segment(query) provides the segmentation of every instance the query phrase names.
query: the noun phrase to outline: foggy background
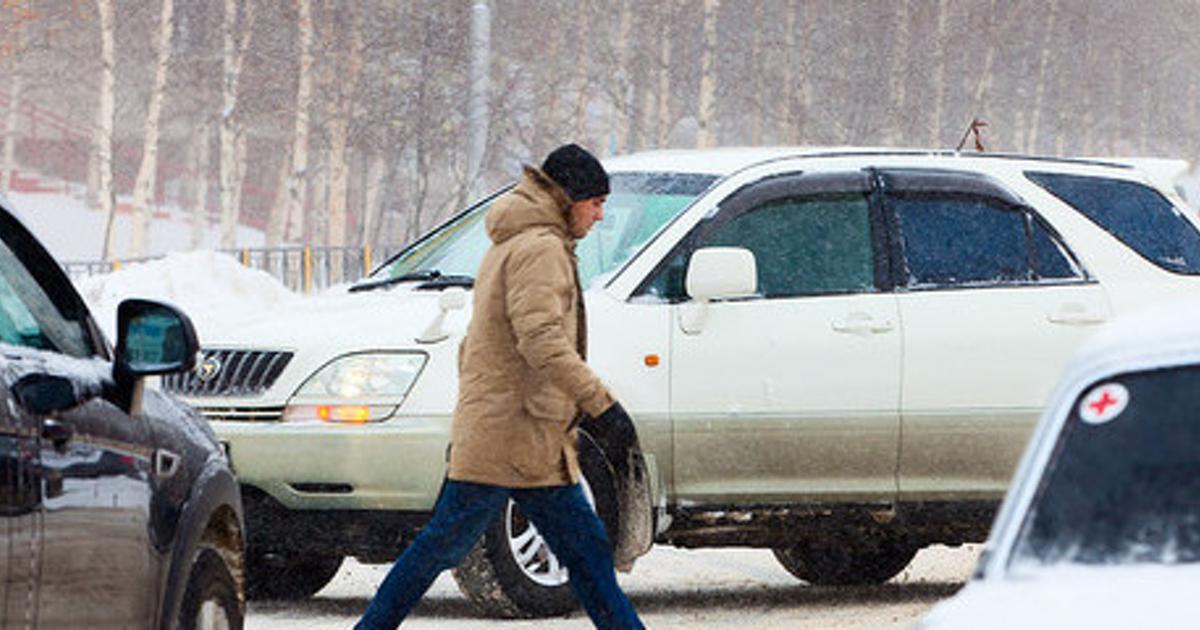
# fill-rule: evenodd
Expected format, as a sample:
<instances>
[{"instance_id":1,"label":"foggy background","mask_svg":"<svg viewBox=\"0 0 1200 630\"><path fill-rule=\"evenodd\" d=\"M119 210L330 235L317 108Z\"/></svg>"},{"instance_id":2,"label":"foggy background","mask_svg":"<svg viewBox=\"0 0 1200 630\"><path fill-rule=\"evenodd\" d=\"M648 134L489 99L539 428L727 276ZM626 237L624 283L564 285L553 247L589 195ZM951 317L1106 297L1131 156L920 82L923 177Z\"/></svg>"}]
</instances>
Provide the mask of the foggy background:
<instances>
[{"instance_id":1,"label":"foggy background","mask_svg":"<svg viewBox=\"0 0 1200 630\"><path fill-rule=\"evenodd\" d=\"M193 210L195 235L220 231L222 246L235 247L234 225L263 229L267 244L397 247L447 217L473 197L502 186L561 142L578 141L602 156L646 149L754 145L845 145L954 150L975 118L986 122L981 139L987 151L1078 156L1114 155L1200 158L1200 0L896 0L890 1L600 0L7 0L0 4L0 114L3 126L3 189L37 186L38 177L77 182L92 206L106 213L129 212L134 219L127 252L109 245L106 258L146 254L145 225L165 203Z\"/></svg>"}]
</instances>

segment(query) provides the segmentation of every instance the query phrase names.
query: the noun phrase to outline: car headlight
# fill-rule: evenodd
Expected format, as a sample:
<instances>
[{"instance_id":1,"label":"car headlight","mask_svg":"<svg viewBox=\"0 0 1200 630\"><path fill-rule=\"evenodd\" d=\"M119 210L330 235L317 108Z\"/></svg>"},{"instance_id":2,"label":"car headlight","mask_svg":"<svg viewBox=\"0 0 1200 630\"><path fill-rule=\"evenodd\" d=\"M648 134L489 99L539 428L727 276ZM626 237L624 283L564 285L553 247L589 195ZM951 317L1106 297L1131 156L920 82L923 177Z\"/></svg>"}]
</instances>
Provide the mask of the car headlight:
<instances>
[{"instance_id":1,"label":"car headlight","mask_svg":"<svg viewBox=\"0 0 1200 630\"><path fill-rule=\"evenodd\" d=\"M373 353L348 355L334 360L321 368L303 383L286 406L283 415L284 421L309 421L316 420L332 422L357 423L380 421L390 417L403 401L426 363L427 355L417 353Z\"/></svg>"}]
</instances>

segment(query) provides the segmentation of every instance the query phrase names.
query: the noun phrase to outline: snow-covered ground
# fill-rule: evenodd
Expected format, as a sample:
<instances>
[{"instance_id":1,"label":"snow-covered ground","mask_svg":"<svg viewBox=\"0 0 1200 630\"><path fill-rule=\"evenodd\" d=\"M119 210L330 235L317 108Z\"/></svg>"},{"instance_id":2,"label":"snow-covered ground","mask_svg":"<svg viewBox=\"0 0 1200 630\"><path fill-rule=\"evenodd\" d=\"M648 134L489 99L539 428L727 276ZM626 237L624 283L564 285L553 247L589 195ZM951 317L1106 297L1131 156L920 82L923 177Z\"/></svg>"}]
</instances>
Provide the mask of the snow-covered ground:
<instances>
[{"instance_id":1,"label":"snow-covered ground","mask_svg":"<svg viewBox=\"0 0 1200 630\"><path fill-rule=\"evenodd\" d=\"M207 225L202 241L206 249L190 250L192 227L190 214L176 209L167 209L164 215L154 220L150 234L150 255L162 257L147 262L126 264L117 272L77 279L75 283L110 340L114 339L116 306L121 300L132 296L166 301L181 307L192 318L203 338L203 330L211 320L252 312L264 312L305 298L289 290L269 274L243 266L233 256L215 251L216 228ZM101 260L106 221L102 213L87 208L79 191L64 190L61 194L14 194L7 197L8 204L59 261L85 262ZM119 213L114 224L119 255L128 250L129 215ZM260 246L264 240L260 232L243 228L238 232L238 245L248 247Z\"/></svg>"}]
</instances>

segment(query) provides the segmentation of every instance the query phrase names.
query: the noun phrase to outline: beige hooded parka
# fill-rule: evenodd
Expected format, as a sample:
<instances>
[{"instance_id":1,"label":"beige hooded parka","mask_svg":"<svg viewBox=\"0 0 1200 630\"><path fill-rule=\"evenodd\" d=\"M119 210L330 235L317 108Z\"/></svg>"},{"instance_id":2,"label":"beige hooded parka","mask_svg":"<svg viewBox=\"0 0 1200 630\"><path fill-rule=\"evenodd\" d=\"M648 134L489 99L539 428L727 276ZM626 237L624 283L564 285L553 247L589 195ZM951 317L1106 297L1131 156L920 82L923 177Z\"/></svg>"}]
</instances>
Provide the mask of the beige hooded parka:
<instances>
[{"instance_id":1,"label":"beige hooded parka","mask_svg":"<svg viewBox=\"0 0 1200 630\"><path fill-rule=\"evenodd\" d=\"M459 396L452 426L449 477L453 480L516 488L559 486L580 481L575 425L579 410L597 417L614 402L612 396L584 360L586 326L569 221L570 199L565 190L538 169L527 166L521 183L495 201L486 216L486 229L493 243L482 262L474 286L473 316L459 353Z\"/></svg>"}]
</instances>

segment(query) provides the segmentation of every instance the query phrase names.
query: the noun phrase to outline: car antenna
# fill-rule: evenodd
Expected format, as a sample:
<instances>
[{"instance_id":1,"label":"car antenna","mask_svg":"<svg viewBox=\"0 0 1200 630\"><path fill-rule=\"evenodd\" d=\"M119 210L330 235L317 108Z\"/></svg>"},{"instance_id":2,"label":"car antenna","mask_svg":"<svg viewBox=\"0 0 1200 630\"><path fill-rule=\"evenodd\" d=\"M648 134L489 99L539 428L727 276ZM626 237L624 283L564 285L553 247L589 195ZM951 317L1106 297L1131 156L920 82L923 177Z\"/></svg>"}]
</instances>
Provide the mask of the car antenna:
<instances>
[{"instance_id":1,"label":"car antenna","mask_svg":"<svg viewBox=\"0 0 1200 630\"><path fill-rule=\"evenodd\" d=\"M984 152L985 149L981 139L981 128L988 126L987 122L978 118L974 118L968 127L957 147L955 152L961 152L966 144L969 137L974 136L974 147L977 152Z\"/></svg>"}]
</instances>

